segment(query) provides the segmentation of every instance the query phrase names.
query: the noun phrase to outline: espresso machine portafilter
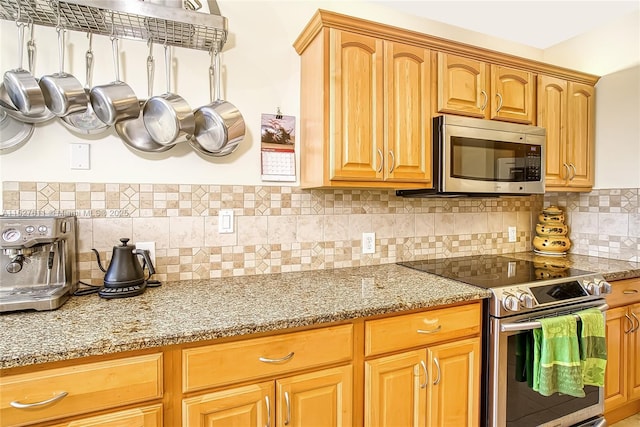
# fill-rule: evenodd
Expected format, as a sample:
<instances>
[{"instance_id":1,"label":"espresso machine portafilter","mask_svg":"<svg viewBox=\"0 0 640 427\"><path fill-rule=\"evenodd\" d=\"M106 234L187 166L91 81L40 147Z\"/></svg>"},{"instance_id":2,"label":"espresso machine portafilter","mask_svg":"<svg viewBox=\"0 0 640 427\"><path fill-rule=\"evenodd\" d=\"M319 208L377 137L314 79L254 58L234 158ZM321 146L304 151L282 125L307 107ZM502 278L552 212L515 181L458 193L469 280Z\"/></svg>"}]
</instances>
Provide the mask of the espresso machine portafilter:
<instances>
[{"instance_id":1,"label":"espresso machine portafilter","mask_svg":"<svg viewBox=\"0 0 640 427\"><path fill-rule=\"evenodd\" d=\"M77 220L75 216L4 216L0 217L0 312L23 310L52 310L61 306L77 288L77 270L76 266L77 242Z\"/></svg>"}]
</instances>

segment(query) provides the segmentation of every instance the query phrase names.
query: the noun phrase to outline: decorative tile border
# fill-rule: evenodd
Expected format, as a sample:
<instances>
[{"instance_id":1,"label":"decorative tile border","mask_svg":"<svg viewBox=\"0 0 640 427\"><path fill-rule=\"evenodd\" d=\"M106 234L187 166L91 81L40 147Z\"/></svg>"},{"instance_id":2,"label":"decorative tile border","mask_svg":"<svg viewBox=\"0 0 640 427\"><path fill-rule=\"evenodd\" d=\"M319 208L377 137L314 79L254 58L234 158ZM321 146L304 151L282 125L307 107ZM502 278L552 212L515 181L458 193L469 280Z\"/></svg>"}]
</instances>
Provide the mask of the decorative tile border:
<instances>
[{"instance_id":1,"label":"decorative tile border","mask_svg":"<svg viewBox=\"0 0 640 427\"><path fill-rule=\"evenodd\" d=\"M544 198L545 206L554 205L561 207L566 213L569 236L572 242L571 253L640 262L640 208L639 197L640 189L604 189L594 190L589 193L547 193Z\"/></svg>"},{"instance_id":2,"label":"decorative tile border","mask_svg":"<svg viewBox=\"0 0 640 427\"><path fill-rule=\"evenodd\" d=\"M350 190L304 190L293 187L219 185L3 182L4 213L33 213L71 212L79 217L80 269L82 280L99 281L103 274L97 267L91 248L96 248L107 260L119 237L131 237L133 241L156 241L157 277L161 280L175 280L323 269L387 263L420 258L434 258L485 253L505 253L530 250L537 216L543 206L556 204L566 210L573 253L636 261L640 261L640 206L638 189L593 190L589 193L549 193L543 196L491 198L442 198L410 199L396 197L394 191ZM236 222L235 233L218 234L217 215L220 209L233 209ZM360 238L362 231L376 231L376 254L361 255ZM517 243L508 243L506 228L515 223L518 232Z\"/></svg>"}]
</instances>

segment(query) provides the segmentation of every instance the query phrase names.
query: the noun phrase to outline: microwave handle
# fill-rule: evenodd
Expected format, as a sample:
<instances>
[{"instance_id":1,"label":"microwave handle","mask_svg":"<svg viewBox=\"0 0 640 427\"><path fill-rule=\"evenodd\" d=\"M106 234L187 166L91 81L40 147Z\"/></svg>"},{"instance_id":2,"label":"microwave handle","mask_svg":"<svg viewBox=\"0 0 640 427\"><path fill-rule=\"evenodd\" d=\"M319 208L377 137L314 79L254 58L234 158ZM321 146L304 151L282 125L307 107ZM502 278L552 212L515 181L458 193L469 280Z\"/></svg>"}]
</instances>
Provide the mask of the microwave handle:
<instances>
[{"instance_id":1,"label":"microwave handle","mask_svg":"<svg viewBox=\"0 0 640 427\"><path fill-rule=\"evenodd\" d=\"M541 328L542 324L538 321L531 321L529 322L525 322L503 323L500 326L500 331L505 332L524 331L536 329ZM603 304L595 308L603 312L607 310L609 306L607 304ZM574 315L575 317L579 319L579 315Z\"/></svg>"}]
</instances>

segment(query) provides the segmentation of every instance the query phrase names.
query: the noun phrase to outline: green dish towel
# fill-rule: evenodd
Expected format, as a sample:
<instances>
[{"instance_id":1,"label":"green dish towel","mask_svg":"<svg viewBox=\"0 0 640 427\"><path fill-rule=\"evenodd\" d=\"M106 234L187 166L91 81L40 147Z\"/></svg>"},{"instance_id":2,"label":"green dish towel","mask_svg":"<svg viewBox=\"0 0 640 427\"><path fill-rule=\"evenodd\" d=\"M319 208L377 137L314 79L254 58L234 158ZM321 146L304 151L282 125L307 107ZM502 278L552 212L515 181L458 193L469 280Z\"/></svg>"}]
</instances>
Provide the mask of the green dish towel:
<instances>
[{"instance_id":1,"label":"green dish towel","mask_svg":"<svg viewBox=\"0 0 640 427\"><path fill-rule=\"evenodd\" d=\"M596 308L592 308L575 313L581 318L581 328L579 344L583 383L589 385L603 387L605 380L605 371L607 360L607 351L605 335L605 321L604 314Z\"/></svg>"},{"instance_id":2,"label":"green dish towel","mask_svg":"<svg viewBox=\"0 0 640 427\"><path fill-rule=\"evenodd\" d=\"M576 397L584 397L582 373L582 367L579 350L576 317L571 315L539 319L542 327L534 330L533 389L545 396L550 396L556 392Z\"/></svg>"}]
</instances>

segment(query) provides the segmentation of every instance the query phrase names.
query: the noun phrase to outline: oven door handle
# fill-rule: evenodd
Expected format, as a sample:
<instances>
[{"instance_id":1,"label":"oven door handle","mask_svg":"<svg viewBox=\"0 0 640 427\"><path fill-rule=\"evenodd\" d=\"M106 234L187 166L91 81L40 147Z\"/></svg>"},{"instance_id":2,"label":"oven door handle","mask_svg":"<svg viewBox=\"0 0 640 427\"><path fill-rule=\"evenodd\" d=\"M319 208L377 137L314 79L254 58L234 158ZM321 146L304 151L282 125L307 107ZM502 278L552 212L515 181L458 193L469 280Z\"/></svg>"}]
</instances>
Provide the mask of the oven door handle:
<instances>
[{"instance_id":1,"label":"oven door handle","mask_svg":"<svg viewBox=\"0 0 640 427\"><path fill-rule=\"evenodd\" d=\"M543 327L539 321L531 321L529 322L501 323L500 327L500 332L506 332L523 331L537 329ZM609 306L607 304L603 304L596 307L594 307L603 312L607 310ZM573 315L577 318L580 316Z\"/></svg>"}]
</instances>

